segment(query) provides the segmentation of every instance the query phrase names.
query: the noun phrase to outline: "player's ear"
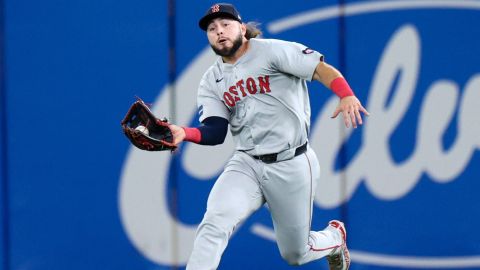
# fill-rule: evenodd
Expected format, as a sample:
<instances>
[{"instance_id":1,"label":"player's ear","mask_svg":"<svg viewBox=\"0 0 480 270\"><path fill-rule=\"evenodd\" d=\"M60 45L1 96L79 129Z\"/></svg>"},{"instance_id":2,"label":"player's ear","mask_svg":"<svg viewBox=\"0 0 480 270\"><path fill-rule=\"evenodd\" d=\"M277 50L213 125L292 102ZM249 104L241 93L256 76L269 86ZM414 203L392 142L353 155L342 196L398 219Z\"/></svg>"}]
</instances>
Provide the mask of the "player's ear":
<instances>
[{"instance_id":1,"label":"player's ear","mask_svg":"<svg viewBox=\"0 0 480 270\"><path fill-rule=\"evenodd\" d=\"M245 36L247 31L247 29L246 24L242 23L240 23L241 27L242 36Z\"/></svg>"}]
</instances>

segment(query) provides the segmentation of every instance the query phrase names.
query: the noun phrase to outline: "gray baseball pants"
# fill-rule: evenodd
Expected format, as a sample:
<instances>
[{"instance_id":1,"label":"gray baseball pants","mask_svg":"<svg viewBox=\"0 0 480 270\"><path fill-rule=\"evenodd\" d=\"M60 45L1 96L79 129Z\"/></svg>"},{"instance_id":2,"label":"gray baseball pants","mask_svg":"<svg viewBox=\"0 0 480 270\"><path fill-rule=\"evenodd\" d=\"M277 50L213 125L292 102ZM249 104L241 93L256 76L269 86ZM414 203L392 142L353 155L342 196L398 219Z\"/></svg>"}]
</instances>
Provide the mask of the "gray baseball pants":
<instances>
[{"instance_id":1,"label":"gray baseball pants","mask_svg":"<svg viewBox=\"0 0 480 270\"><path fill-rule=\"evenodd\" d=\"M240 151L235 152L212 189L207 202L207 210L202 221L198 227L193 249L186 270L213 270L217 269L222 255L235 228L263 205L267 203L272 217L277 243L282 257L291 265L300 265L323 257L329 254L335 246L341 245L342 241L338 233L329 227L322 231L310 231L314 191L320 175L320 168L315 152L309 148L306 152L289 160L268 164L259 161Z\"/></svg>"}]
</instances>

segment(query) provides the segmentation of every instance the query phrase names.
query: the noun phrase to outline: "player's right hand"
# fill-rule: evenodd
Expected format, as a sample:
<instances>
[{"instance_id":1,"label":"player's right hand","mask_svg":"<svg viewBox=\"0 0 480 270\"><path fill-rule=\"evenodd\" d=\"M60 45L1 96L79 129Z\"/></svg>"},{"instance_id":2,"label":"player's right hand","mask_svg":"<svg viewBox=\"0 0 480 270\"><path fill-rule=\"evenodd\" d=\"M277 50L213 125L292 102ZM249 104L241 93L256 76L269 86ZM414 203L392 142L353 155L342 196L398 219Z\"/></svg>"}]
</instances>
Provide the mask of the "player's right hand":
<instances>
[{"instance_id":1,"label":"player's right hand","mask_svg":"<svg viewBox=\"0 0 480 270\"><path fill-rule=\"evenodd\" d=\"M184 129L182 127L172 124L168 126L172 132L173 138L173 142L176 146L177 145L182 142L185 138L186 134Z\"/></svg>"}]
</instances>

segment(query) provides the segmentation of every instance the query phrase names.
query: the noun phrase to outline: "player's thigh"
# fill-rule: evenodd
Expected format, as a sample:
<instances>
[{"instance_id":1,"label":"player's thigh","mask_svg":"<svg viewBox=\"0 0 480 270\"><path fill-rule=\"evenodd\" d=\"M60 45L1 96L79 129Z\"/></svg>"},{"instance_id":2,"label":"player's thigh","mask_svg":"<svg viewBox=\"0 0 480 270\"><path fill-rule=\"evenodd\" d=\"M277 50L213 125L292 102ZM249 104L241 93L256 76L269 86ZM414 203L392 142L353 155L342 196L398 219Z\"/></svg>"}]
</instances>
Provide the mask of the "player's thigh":
<instances>
[{"instance_id":1,"label":"player's thigh","mask_svg":"<svg viewBox=\"0 0 480 270\"><path fill-rule=\"evenodd\" d=\"M243 172L232 170L224 171L217 180L210 193L207 204L207 211L206 215L231 220L235 223L241 222L242 220L246 218L263 205L264 199L261 190L257 181Z\"/></svg>"},{"instance_id":2,"label":"player's thigh","mask_svg":"<svg viewBox=\"0 0 480 270\"><path fill-rule=\"evenodd\" d=\"M310 149L305 153L298 156L293 159L272 164L266 167L265 179L263 182L263 192L272 214L273 219L284 224L291 224L291 226L297 226L294 224L305 224L309 225L315 188L319 177L319 166L318 161L313 151Z\"/></svg>"},{"instance_id":3,"label":"player's thigh","mask_svg":"<svg viewBox=\"0 0 480 270\"><path fill-rule=\"evenodd\" d=\"M278 244L282 251L299 251L303 250L308 242L308 238L310 229L313 203L314 192L319 176L319 166L315 155L312 150L308 150L307 153L301 155L292 160L281 162L270 168L263 192L268 204L271 213Z\"/></svg>"}]
</instances>

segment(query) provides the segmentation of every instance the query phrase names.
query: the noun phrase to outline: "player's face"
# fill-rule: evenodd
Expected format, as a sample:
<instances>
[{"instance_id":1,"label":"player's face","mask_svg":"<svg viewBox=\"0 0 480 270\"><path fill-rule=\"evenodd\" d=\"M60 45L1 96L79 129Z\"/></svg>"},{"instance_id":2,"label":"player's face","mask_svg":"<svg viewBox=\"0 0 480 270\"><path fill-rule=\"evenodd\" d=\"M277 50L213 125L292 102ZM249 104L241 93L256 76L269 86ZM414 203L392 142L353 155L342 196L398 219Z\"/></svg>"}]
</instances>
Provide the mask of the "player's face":
<instances>
[{"instance_id":1,"label":"player's face","mask_svg":"<svg viewBox=\"0 0 480 270\"><path fill-rule=\"evenodd\" d=\"M224 57L230 57L234 55L241 46L243 42L243 36L242 25L238 21L226 18L216 18L210 23L207 29L207 34L209 42L212 48L215 52L217 54Z\"/></svg>"}]
</instances>

